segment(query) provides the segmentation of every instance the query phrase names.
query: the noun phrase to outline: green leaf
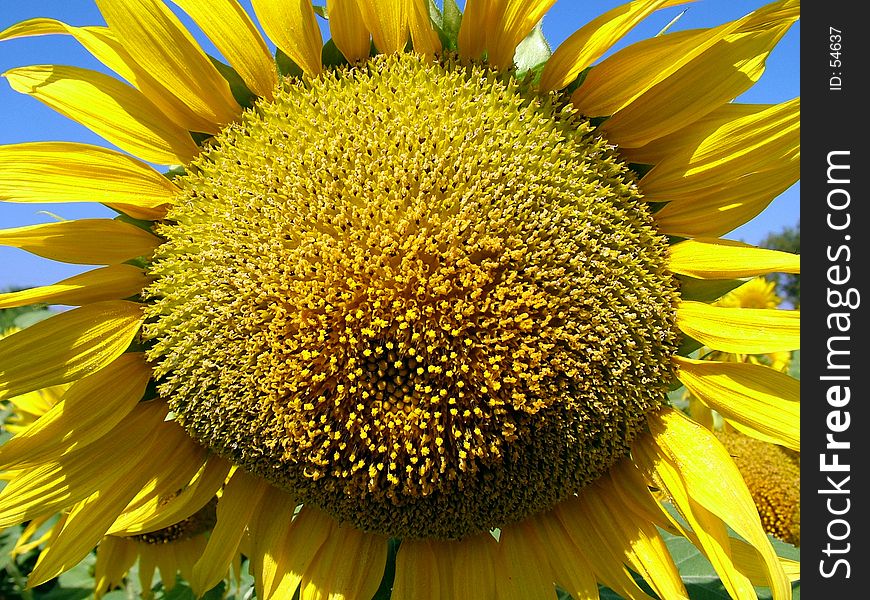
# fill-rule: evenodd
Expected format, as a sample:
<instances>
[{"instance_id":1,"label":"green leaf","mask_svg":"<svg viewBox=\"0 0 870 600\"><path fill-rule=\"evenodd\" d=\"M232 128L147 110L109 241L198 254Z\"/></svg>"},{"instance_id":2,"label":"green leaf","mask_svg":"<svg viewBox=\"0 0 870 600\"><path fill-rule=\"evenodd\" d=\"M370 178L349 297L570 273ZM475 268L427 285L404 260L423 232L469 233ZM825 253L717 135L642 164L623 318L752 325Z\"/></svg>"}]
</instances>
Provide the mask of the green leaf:
<instances>
[{"instance_id":1,"label":"green leaf","mask_svg":"<svg viewBox=\"0 0 870 600\"><path fill-rule=\"evenodd\" d=\"M20 329L23 329L48 318L56 314L56 312L48 309L47 307L34 310L29 310L15 317L13 321L13 327Z\"/></svg>"},{"instance_id":2,"label":"green leaf","mask_svg":"<svg viewBox=\"0 0 870 600\"><path fill-rule=\"evenodd\" d=\"M328 19L328 15L326 6L317 5L313 5L314 12L319 16L325 19Z\"/></svg>"},{"instance_id":3,"label":"green leaf","mask_svg":"<svg viewBox=\"0 0 870 600\"><path fill-rule=\"evenodd\" d=\"M22 532L22 526L12 526L0 531L0 570L4 569L8 563L12 560L10 553L15 546Z\"/></svg>"},{"instance_id":4,"label":"green leaf","mask_svg":"<svg viewBox=\"0 0 870 600\"><path fill-rule=\"evenodd\" d=\"M796 379L800 380L801 367L800 360L800 350L796 350L792 352L790 367L788 371L789 375Z\"/></svg>"},{"instance_id":5,"label":"green leaf","mask_svg":"<svg viewBox=\"0 0 870 600\"><path fill-rule=\"evenodd\" d=\"M521 78L532 72L533 81L540 78L540 74L545 64L552 54L552 50L543 33L542 24L539 22L532 31L517 47L514 56L514 61L517 67L516 76Z\"/></svg>"},{"instance_id":6,"label":"green leaf","mask_svg":"<svg viewBox=\"0 0 870 600\"><path fill-rule=\"evenodd\" d=\"M40 303L36 303L24 306L0 309L0 334L14 328L22 329L27 326L54 314L53 312L49 311L47 305ZM7 290L0 290L1 293L17 291L21 288L12 288Z\"/></svg>"}]
</instances>

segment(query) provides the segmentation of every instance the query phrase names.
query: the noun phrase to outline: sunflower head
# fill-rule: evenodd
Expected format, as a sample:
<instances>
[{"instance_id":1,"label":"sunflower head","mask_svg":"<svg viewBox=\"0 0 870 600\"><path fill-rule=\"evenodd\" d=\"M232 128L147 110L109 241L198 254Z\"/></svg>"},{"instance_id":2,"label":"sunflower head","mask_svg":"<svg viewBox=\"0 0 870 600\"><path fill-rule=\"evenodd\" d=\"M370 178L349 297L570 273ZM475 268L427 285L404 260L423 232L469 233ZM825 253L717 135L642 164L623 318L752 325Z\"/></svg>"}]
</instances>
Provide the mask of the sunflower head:
<instances>
[{"instance_id":1,"label":"sunflower head","mask_svg":"<svg viewBox=\"0 0 870 600\"><path fill-rule=\"evenodd\" d=\"M773 444L759 440L734 432L717 432L717 437L733 457L751 493L766 531L780 539L796 546L800 546L800 455Z\"/></svg>"},{"instance_id":2,"label":"sunflower head","mask_svg":"<svg viewBox=\"0 0 870 600\"><path fill-rule=\"evenodd\" d=\"M281 83L270 102L261 102L219 135L177 182L182 191L157 232L166 240L154 256L145 330L160 387L180 423L200 442L297 496L363 528L401 537L459 537L523 518L582 488L625 454L649 412L661 405L676 341L676 283L667 270L666 240L656 232L633 175L589 124L557 94L543 96L508 76L484 67L400 53L323 74L311 83Z\"/></svg>"},{"instance_id":3,"label":"sunflower head","mask_svg":"<svg viewBox=\"0 0 870 600\"><path fill-rule=\"evenodd\" d=\"M688 596L656 527L667 527L689 538L711 559L733 598L753 597L755 585L768 585L777 599L789 597L788 577L753 512L753 498L720 441L668 403L667 392L680 380L707 411L716 410L734 427L797 449L797 381L763 364L688 358L699 346L736 356L790 352L799 342L798 312L713 302L736 281L773 272L799 272L796 256L718 238L753 217L798 177L799 99L770 106L733 101L757 80L773 47L799 15L796 0L780 0L720 27L668 32L609 54L616 41L670 0L631 1L582 27L551 53L535 28L555 0L468 0L462 14L451 0L439 10L423 0L328 0L325 9L332 39L324 45L317 14L309 0L253 0L258 26L236 0L172 0L199 26L228 64L206 54L164 0L96 0L107 27L76 27L46 18L27 21L0 32L0 39L54 33L70 35L119 76L58 64L16 68L4 74L10 84L96 131L121 151L83 144L43 142L0 147L0 200L99 201L120 213L119 218L66 221L0 231L0 241L53 259L98 267L52 286L0 295L0 308L38 301L77 306L0 341L0 400L68 383L60 402L2 446L0 465L10 482L0 493L0 526L66 514L31 575L31 585L49 580L98 543L109 555L190 543L199 557L187 573L198 596L218 583L241 548L250 559L259 598L372 598L389 561L395 561L394 599L552 597L554 581L576 597L593 596L599 579L625 598L643 594L629 572L640 574L661 599ZM675 504L687 527L665 519L665 501ZM117 568L100 576L101 586L122 576Z\"/></svg>"}]
</instances>

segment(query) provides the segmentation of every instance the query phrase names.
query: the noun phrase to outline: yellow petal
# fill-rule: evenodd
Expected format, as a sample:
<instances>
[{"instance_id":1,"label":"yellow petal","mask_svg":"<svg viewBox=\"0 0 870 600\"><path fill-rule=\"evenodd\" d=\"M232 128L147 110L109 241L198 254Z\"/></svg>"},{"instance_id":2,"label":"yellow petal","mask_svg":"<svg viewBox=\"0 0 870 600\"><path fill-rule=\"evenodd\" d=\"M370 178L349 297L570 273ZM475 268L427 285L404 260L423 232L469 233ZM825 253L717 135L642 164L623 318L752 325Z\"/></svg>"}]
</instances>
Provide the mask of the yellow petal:
<instances>
[{"instance_id":1,"label":"yellow petal","mask_svg":"<svg viewBox=\"0 0 870 600\"><path fill-rule=\"evenodd\" d=\"M573 103L582 113L591 116L609 116L628 106L643 94L661 82L669 78L698 58L705 55L729 36L758 32L773 28L778 28L794 20L799 12L799 3L791 0L771 4L740 19L711 29L692 30L669 33L644 40L617 52L597 65L587 75L583 83L572 96ZM703 87L710 88L708 80Z\"/></svg>"},{"instance_id":2,"label":"yellow petal","mask_svg":"<svg viewBox=\"0 0 870 600\"><path fill-rule=\"evenodd\" d=\"M734 562L738 569L752 581L753 585L763 587L767 586L766 572L761 554L751 545L731 537L731 549ZM779 562L790 582L800 581L800 562L779 556Z\"/></svg>"},{"instance_id":3,"label":"yellow petal","mask_svg":"<svg viewBox=\"0 0 870 600\"><path fill-rule=\"evenodd\" d=\"M66 34L72 36L97 59L140 91L163 112L169 120L186 130L217 133L219 129L212 123L195 114L190 108L172 94L133 59L112 31L105 27L74 27L53 19L37 18L15 24L0 34L0 40L19 37L50 34Z\"/></svg>"},{"instance_id":4,"label":"yellow petal","mask_svg":"<svg viewBox=\"0 0 870 600\"><path fill-rule=\"evenodd\" d=\"M699 119L670 134L658 138L640 147L621 149L621 153L631 162L653 165L659 163L670 155L682 154L686 153L691 154L701 141L722 127L739 120L769 109L775 105L767 104L752 104L731 102L718 107Z\"/></svg>"},{"instance_id":5,"label":"yellow petal","mask_svg":"<svg viewBox=\"0 0 870 600\"><path fill-rule=\"evenodd\" d=\"M715 350L743 354L762 354L800 349L800 310L761 309L720 307L692 301L682 301L677 309L676 314L678 327L688 336Z\"/></svg>"},{"instance_id":6,"label":"yellow petal","mask_svg":"<svg viewBox=\"0 0 870 600\"><path fill-rule=\"evenodd\" d=\"M622 504L618 493L606 479L582 492L577 503L578 507L586 513L589 520L597 531L602 541L616 560L623 562L644 578L657 594L663 598L688 598L679 573L662 538L652 523L633 514L630 509Z\"/></svg>"},{"instance_id":7,"label":"yellow petal","mask_svg":"<svg viewBox=\"0 0 870 600\"><path fill-rule=\"evenodd\" d=\"M540 80L540 89L547 91L562 89L572 82L581 72L599 58L627 33L650 14L658 9L688 2L693 0L636 0L617 7L591 21L573 34L559 46L547 62Z\"/></svg>"},{"instance_id":8,"label":"yellow petal","mask_svg":"<svg viewBox=\"0 0 870 600\"><path fill-rule=\"evenodd\" d=\"M31 288L15 292L0 294L0 309L37 303L77 306L107 300L121 299L133 296L139 293L148 280L143 271L137 267L121 264L92 270L49 286Z\"/></svg>"},{"instance_id":9,"label":"yellow petal","mask_svg":"<svg viewBox=\"0 0 870 600\"><path fill-rule=\"evenodd\" d=\"M344 525L333 529L302 578L300 590L300 600L320 600L366 598L372 598L377 590L383 576L387 555L387 538L377 534L364 532L355 528L351 525ZM347 560L348 556L352 556L354 560Z\"/></svg>"},{"instance_id":10,"label":"yellow petal","mask_svg":"<svg viewBox=\"0 0 870 600\"><path fill-rule=\"evenodd\" d=\"M632 452L641 468L655 474L665 487L681 513L688 521L729 592L734 598L755 597L751 582L736 569L732 558L726 524L759 552L766 566L768 584L775 600L791 598L791 587L771 544L762 527L755 504L739 472L725 449L712 434L675 409L667 408L648 417L651 435L641 435L633 446ZM711 485L711 473L715 473L715 485Z\"/></svg>"},{"instance_id":11,"label":"yellow petal","mask_svg":"<svg viewBox=\"0 0 870 600\"><path fill-rule=\"evenodd\" d=\"M152 588L152 584L156 570L157 556L161 549L150 544L142 544L138 546L139 552L139 562L138 564L140 588L144 591L150 591Z\"/></svg>"},{"instance_id":12,"label":"yellow petal","mask_svg":"<svg viewBox=\"0 0 870 600\"><path fill-rule=\"evenodd\" d=\"M196 114L206 121L218 125L225 125L235 120L241 112L241 108L233 98L229 85L175 15L160 0L95 0L111 31L117 35L132 59Z\"/></svg>"},{"instance_id":13,"label":"yellow petal","mask_svg":"<svg viewBox=\"0 0 870 600\"><path fill-rule=\"evenodd\" d=\"M129 156L96 146L69 142L35 142L0 146L0 200L19 202L97 202L109 205L136 218L153 220L164 217L168 205L172 203L178 190L170 180L144 163Z\"/></svg>"},{"instance_id":14,"label":"yellow petal","mask_svg":"<svg viewBox=\"0 0 870 600\"><path fill-rule=\"evenodd\" d=\"M640 147L657 138L681 129L685 123L698 120L715 107L730 101L751 87L762 75L767 56L788 28L789 24L769 30L726 36L706 52L684 66L674 74L647 90L605 122L601 127L609 139L621 147ZM710 72L717 73L716 85L710 85Z\"/></svg>"},{"instance_id":15,"label":"yellow petal","mask_svg":"<svg viewBox=\"0 0 870 600\"><path fill-rule=\"evenodd\" d=\"M127 516L147 505L156 497L169 512L176 512L178 507L175 498L190 487L198 484L204 475L205 465L209 459L209 454L205 447L194 441L174 420L159 424L159 435L161 446L155 449L152 454L165 453L165 464L171 465L171 469L154 468L144 484L139 485L136 494L124 508L123 515ZM184 519L191 515L194 511L174 520L170 524ZM153 527L146 530L141 522L137 523L143 531L153 531ZM169 515L161 514L160 519L169 520ZM116 531L116 525L112 525L112 531Z\"/></svg>"},{"instance_id":16,"label":"yellow petal","mask_svg":"<svg viewBox=\"0 0 870 600\"><path fill-rule=\"evenodd\" d=\"M35 586L54 578L78 564L99 542L114 519L135 491L136 482L142 479L141 471L132 470L125 478L114 485L103 488L73 506L58 533L42 553L28 578L28 585Z\"/></svg>"},{"instance_id":17,"label":"yellow petal","mask_svg":"<svg viewBox=\"0 0 870 600\"><path fill-rule=\"evenodd\" d=\"M666 157L643 177L641 184L646 200L652 202L698 202L698 193L720 188L728 189L741 177L780 165L800 148L800 98L768 107L724 123L712 131L706 126L695 131L689 130L683 135L694 136L694 140L684 139L679 141L680 150Z\"/></svg>"},{"instance_id":18,"label":"yellow petal","mask_svg":"<svg viewBox=\"0 0 870 600\"><path fill-rule=\"evenodd\" d=\"M452 555L452 570L451 577L453 585L453 598L479 598L483 600L493 600L497 599L495 585L498 547L496 542L489 532L484 532L449 544Z\"/></svg>"},{"instance_id":19,"label":"yellow petal","mask_svg":"<svg viewBox=\"0 0 870 600\"><path fill-rule=\"evenodd\" d=\"M348 62L352 64L368 58L370 53L370 35L363 22L362 15L357 4L356 0L327 0L330 30L334 43L344 56Z\"/></svg>"},{"instance_id":20,"label":"yellow petal","mask_svg":"<svg viewBox=\"0 0 870 600\"><path fill-rule=\"evenodd\" d=\"M279 573L276 555L284 545L297 505L296 500L289 494L270 486L263 494L259 507L255 512L249 525L248 533L250 545L246 552L251 562L251 573L254 575L257 597L267 599L272 597L283 573Z\"/></svg>"},{"instance_id":21,"label":"yellow petal","mask_svg":"<svg viewBox=\"0 0 870 600\"><path fill-rule=\"evenodd\" d=\"M738 178L729 185L718 186L696 193L690 202L671 202L653 215L661 232L670 235L682 237L713 237L723 235L756 217L769 205L771 201L792 186L800 178L800 154L799 149L780 162L765 169Z\"/></svg>"},{"instance_id":22,"label":"yellow petal","mask_svg":"<svg viewBox=\"0 0 870 600\"><path fill-rule=\"evenodd\" d=\"M598 600L598 584L589 561L573 542L559 519L552 510L526 518L541 544L547 551L534 560L541 560L541 556L548 557L555 581L576 600Z\"/></svg>"},{"instance_id":23,"label":"yellow petal","mask_svg":"<svg viewBox=\"0 0 870 600\"><path fill-rule=\"evenodd\" d=\"M506 0L504 10L495 28L487 33L488 62L499 68L508 68L513 65L516 47L532 30L556 0Z\"/></svg>"},{"instance_id":24,"label":"yellow petal","mask_svg":"<svg viewBox=\"0 0 870 600\"><path fill-rule=\"evenodd\" d=\"M167 413L166 404L150 402L140 404L108 434L80 449L62 456L51 462L21 471L0 493L0 527L5 527L66 508L92 495L94 491L115 486L152 450L151 443Z\"/></svg>"},{"instance_id":25,"label":"yellow petal","mask_svg":"<svg viewBox=\"0 0 870 600\"><path fill-rule=\"evenodd\" d=\"M54 515L46 515L32 519L24 528L16 543L14 548L8 553L12 556L16 557L29 552L34 549L45 544L52 536L52 527L35 537L49 521L53 519Z\"/></svg>"},{"instance_id":26,"label":"yellow petal","mask_svg":"<svg viewBox=\"0 0 870 600\"><path fill-rule=\"evenodd\" d=\"M580 497L572 497L558 504L554 509L554 513L562 523L575 546L582 549L598 579L620 595L631 600L637 599L651 600L650 596L643 591L629 574L623 563L623 554L622 549L615 555L593 522L590 514L584 507Z\"/></svg>"},{"instance_id":27,"label":"yellow petal","mask_svg":"<svg viewBox=\"0 0 870 600\"><path fill-rule=\"evenodd\" d=\"M572 95L572 103L581 113L592 116L609 116L628 105L641 94L669 76L692 59L705 51L728 33L735 30L737 25L732 24L715 29L679 31L639 41L615 53L598 64L588 72L582 84Z\"/></svg>"},{"instance_id":28,"label":"yellow petal","mask_svg":"<svg viewBox=\"0 0 870 600\"><path fill-rule=\"evenodd\" d=\"M458 48L460 56L471 59L479 59L487 47L487 33L493 30L505 8L506 0L467 0L458 33Z\"/></svg>"},{"instance_id":29,"label":"yellow petal","mask_svg":"<svg viewBox=\"0 0 870 600\"><path fill-rule=\"evenodd\" d=\"M268 485L263 479L248 474L238 468L224 489L217 506L217 521L211 533L207 546L194 566L190 586L197 598L213 587L224 578L233 558L238 552L239 544L259 502Z\"/></svg>"},{"instance_id":30,"label":"yellow petal","mask_svg":"<svg viewBox=\"0 0 870 600\"><path fill-rule=\"evenodd\" d=\"M94 56L98 60L113 71L128 81L133 82L135 75L128 62L123 55L125 51L108 29L103 27L76 27L51 18L34 18L14 24L0 33L0 40L52 34L63 34L70 35Z\"/></svg>"},{"instance_id":31,"label":"yellow petal","mask_svg":"<svg viewBox=\"0 0 870 600\"><path fill-rule=\"evenodd\" d=\"M94 565L95 593L95 600L99 600L104 593L121 584L126 573L132 566L138 556L134 542L119 537L105 536L100 542L96 552L96 560Z\"/></svg>"},{"instance_id":32,"label":"yellow petal","mask_svg":"<svg viewBox=\"0 0 870 600\"><path fill-rule=\"evenodd\" d=\"M441 51L442 47L437 33L434 29L429 12L427 2L423 0L409 0L410 4L408 11L409 27L414 50L418 53L428 57L432 57Z\"/></svg>"},{"instance_id":33,"label":"yellow petal","mask_svg":"<svg viewBox=\"0 0 870 600\"><path fill-rule=\"evenodd\" d=\"M271 98L275 87L278 81L276 65L268 48L247 13L239 4L237 0L221 0L206 2L199 0L171 0L192 18L237 72L250 90L260 97Z\"/></svg>"},{"instance_id":34,"label":"yellow petal","mask_svg":"<svg viewBox=\"0 0 870 600\"><path fill-rule=\"evenodd\" d=\"M203 533L194 537L176 544L176 564L180 573L182 578L188 581L191 579L193 566L207 544L207 539ZM241 557L239 556L234 558L233 564L234 572L240 576L240 572L236 565L241 562ZM240 586L238 579L235 586L237 590Z\"/></svg>"},{"instance_id":35,"label":"yellow petal","mask_svg":"<svg viewBox=\"0 0 870 600\"><path fill-rule=\"evenodd\" d=\"M375 47L381 54L391 54L402 51L405 47L408 37L408 13L411 9L407 6L408 0L356 0L367 29L371 32Z\"/></svg>"},{"instance_id":36,"label":"yellow petal","mask_svg":"<svg viewBox=\"0 0 870 600\"><path fill-rule=\"evenodd\" d=\"M181 491L161 485L152 485L149 493L143 494L132 502L119 517L109 530L109 534L126 535L135 535L168 527L193 515L210 501L220 489L228 476L231 465L226 461L212 454L186 485L181 486ZM189 440L185 447L195 444Z\"/></svg>"},{"instance_id":37,"label":"yellow petal","mask_svg":"<svg viewBox=\"0 0 870 600\"><path fill-rule=\"evenodd\" d=\"M136 405L142 397L151 374L142 354L138 353L125 353L113 362L94 374L79 380L71 385L58 403L31 425L0 446L0 468L6 469L30 466L64 454L92 443L113 429Z\"/></svg>"},{"instance_id":38,"label":"yellow petal","mask_svg":"<svg viewBox=\"0 0 870 600\"><path fill-rule=\"evenodd\" d=\"M262 28L272 41L308 75L315 76L322 72L321 53L323 44L321 34L311 2L307 0L253 0L252 4Z\"/></svg>"},{"instance_id":39,"label":"yellow petal","mask_svg":"<svg viewBox=\"0 0 870 600\"><path fill-rule=\"evenodd\" d=\"M691 393L709 407L720 413L725 419L738 425L750 435L800 451L800 382L783 373L761 365L689 359L675 356L674 360L677 366L677 376Z\"/></svg>"},{"instance_id":40,"label":"yellow petal","mask_svg":"<svg viewBox=\"0 0 870 600\"><path fill-rule=\"evenodd\" d=\"M166 592L171 591L175 586L178 569L177 553L179 549L176 544L166 544L156 556L156 564L160 574L160 579Z\"/></svg>"},{"instance_id":41,"label":"yellow petal","mask_svg":"<svg viewBox=\"0 0 870 600\"><path fill-rule=\"evenodd\" d=\"M12 88L19 92L31 95L65 116L85 126L115 145L146 161L162 164L186 164L199 150L187 131L168 121L159 110L144 94L112 77L98 72L71 66L42 65L11 69L4 74Z\"/></svg>"},{"instance_id":42,"label":"yellow petal","mask_svg":"<svg viewBox=\"0 0 870 600\"><path fill-rule=\"evenodd\" d=\"M442 599L439 582L439 570L432 543L428 540L407 539L402 541L396 556L395 577L391 596L392 600L438 600Z\"/></svg>"},{"instance_id":43,"label":"yellow petal","mask_svg":"<svg viewBox=\"0 0 870 600\"><path fill-rule=\"evenodd\" d=\"M121 262L142 256L149 256L160 243L160 239L138 227L118 220L104 219L82 219L64 221L0 230L0 245L15 247L49 259L78 264L101 264L106 265Z\"/></svg>"},{"instance_id":44,"label":"yellow petal","mask_svg":"<svg viewBox=\"0 0 870 600\"><path fill-rule=\"evenodd\" d=\"M138 331L143 317L141 306L135 303L123 301L108 301L70 310L56 315L0 340L0 399L10 398L22 393L72 381L96 372L110 364L126 350Z\"/></svg>"},{"instance_id":45,"label":"yellow petal","mask_svg":"<svg viewBox=\"0 0 870 600\"><path fill-rule=\"evenodd\" d=\"M498 553L499 575L496 579L497 597L501 600L526 600L530 598L547 598L554 595L554 582L556 578L545 558L553 549L545 545L539 536L535 525L526 520L502 528L498 544Z\"/></svg>"},{"instance_id":46,"label":"yellow petal","mask_svg":"<svg viewBox=\"0 0 870 600\"><path fill-rule=\"evenodd\" d=\"M336 525L333 519L321 511L308 505L304 505L288 529L283 522L285 534L282 541L280 537L278 542L266 557L268 561L266 582L271 581L271 586L266 586L264 600L275 598L279 600L293 596L302 579L312 568L312 564L320 550L334 530Z\"/></svg>"},{"instance_id":47,"label":"yellow petal","mask_svg":"<svg viewBox=\"0 0 870 600\"><path fill-rule=\"evenodd\" d=\"M669 267L672 272L702 279L723 279L747 277L777 272L786 273L800 273L800 255L755 247L741 242L716 238L700 238L680 242L669 247Z\"/></svg>"},{"instance_id":48,"label":"yellow petal","mask_svg":"<svg viewBox=\"0 0 870 600\"><path fill-rule=\"evenodd\" d=\"M112 485L105 486L72 508L59 533L41 556L28 581L43 582L74 566L95 546L127 503L150 478L169 476L176 469L174 439L161 433L154 438L154 443L130 471ZM174 582L175 569L171 568L171 577ZM167 556L165 547L160 556ZM175 426L181 435L185 435L179 427Z\"/></svg>"}]
</instances>

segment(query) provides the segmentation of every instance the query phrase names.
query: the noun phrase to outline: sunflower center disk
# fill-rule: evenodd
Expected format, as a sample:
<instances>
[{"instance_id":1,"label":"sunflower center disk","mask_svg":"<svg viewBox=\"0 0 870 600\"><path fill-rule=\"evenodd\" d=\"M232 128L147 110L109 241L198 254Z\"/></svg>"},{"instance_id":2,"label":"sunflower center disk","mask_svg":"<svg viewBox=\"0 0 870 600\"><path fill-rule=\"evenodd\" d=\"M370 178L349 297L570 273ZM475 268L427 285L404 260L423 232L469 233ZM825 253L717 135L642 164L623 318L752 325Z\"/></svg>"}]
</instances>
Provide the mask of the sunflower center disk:
<instances>
[{"instance_id":1,"label":"sunflower center disk","mask_svg":"<svg viewBox=\"0 0 870 600\"><path fill-rule=\"evenodd\" d=\"M153 265L147 333L162 390L183 426L195 438L237 464L359 528L398 537L455 538L502 525L547 508L606 472L644 425L644 416L663 402L675 345L676 286L666 268L666 242L657 232L628 171L584 120L554 97L537 95L509 77L478 67L427 63L412 54L375 59L362 69L335 71L307 84L285 83L270 103L261 103L222 133L178 182L183 190L159 233L165 238Z\"/></svg>"}]
</instances>

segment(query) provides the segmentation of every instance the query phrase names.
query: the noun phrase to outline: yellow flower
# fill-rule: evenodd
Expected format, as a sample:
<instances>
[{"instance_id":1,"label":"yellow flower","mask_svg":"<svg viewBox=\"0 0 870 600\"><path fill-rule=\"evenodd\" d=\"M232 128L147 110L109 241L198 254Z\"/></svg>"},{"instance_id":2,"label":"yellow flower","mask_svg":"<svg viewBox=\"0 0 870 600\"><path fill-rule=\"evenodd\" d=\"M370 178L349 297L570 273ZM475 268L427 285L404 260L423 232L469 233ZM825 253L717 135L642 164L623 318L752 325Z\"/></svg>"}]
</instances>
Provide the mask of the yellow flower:
<instances>
[{"instance_id":1,"label":"yellow flower","mask_svg":"<svg viewBox=\"0 0 870 600\"><path fill-rule=\"evenodd\" d=\"M710 409L789 448L799 446L797 381L763 365L687 359L693 341L718 351L757 354L792 350L799 345L799 312L713 306L707 294L723 280L799 270L799 257L718 238L752 218L799 176L799 99L773 105L733 103L763 73L766 56L799 15L798 1L781 0L719 27L666 33L601 58L634 25L670 0L639 0L612 10L572 34L531 77L515 78L514 51L555 0L468 0L460 28L437 28L423 0L328 1L332 39L325 49L313 7L305 0L254 0L258 23L280 51L276 59L237 0L173 0L204 32L230 65L211 60L161 0L96 0L109 27L75 27L49 19L31 19L0 33L0 39L51 33L70 34L121 78L69 66L24 66L4 73L10 85L95 131L124 152L62 141L0 147L0 198L15 201L94 201L117 209L120 218L60 222L1 231L0 241L55 260L104 266L51 286L0 296L0 306L39 302L78 306L0 342L0 399L70 382L62 402L0 449L0 467L15 474L0 495L0 527L69 509L28 580L36 586L82 558L105 535L147 534L194 514L220 491L215 526L189 578L196 594L215 586L244 542L260 598L371 598L382 579L390 539L398 540L393 599L551 597L556 583L578 599L595 598L599 581L628 598L646 598L625 567L641 575L662 599L687 597L681 578L655 526L685 535L710 559L733 598L754 598L753 584L771 587L775 599L790 598L793 566L775 556L739 472L715 436L667 404L666 392L676 377ZM659 498L673 504L686 521L672 521ZM166 177L146 163L173 166Z\"/></svg>"},{"instance_id":2,"label":"yellow flower","mask_svg":"<svg viewBox=\"0 0 870 600\"><path fill-rule=\"evenodd\" d=\"M150 597L155 571L159 568L159 580L167 592L175 586L177 573L186 578L190 577L193 566L201 555L207 543L207 532L214 526L216 497L195 514L161 529L136 535L122 536L107 535L100 540L97 546L95 566L95 597L99 599L105 592L122 584L131 566L138 561L138 577L143 597ZM57 386L24 394L8 400L8 414L2 426L9 432L25 436L32 435L25 431L60 401L67 386ZM17 556L43 546L65 527L67 514L43 514L27 523L10 554ZM233 566L238 574L239 557L235 558ZM54 525L46 527L52 520L56 521Z\"/></svg>"},{"instance_id":3,"label":"yellow flower","mask_svg":"<svg viewBox=\"0 0 870 600\"><path fill-rule=\"evenodd\" d=\"M731 432L721 432L717 435L734 459L747 485L758 508L765 530L780 539L796 546L800 546L800 472L799 455L787 451L775 445Z\"/></svg>"}]
</instances>

